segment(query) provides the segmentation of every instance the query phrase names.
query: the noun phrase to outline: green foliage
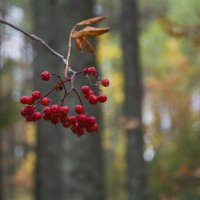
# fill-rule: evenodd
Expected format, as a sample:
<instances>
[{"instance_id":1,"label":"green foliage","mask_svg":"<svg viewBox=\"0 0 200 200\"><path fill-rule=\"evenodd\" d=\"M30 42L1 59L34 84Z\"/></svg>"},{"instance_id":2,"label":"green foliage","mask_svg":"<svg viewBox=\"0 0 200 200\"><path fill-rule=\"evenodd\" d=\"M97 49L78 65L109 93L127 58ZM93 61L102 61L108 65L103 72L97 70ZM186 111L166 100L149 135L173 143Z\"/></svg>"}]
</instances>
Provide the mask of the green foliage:
<instances>
[{"instance_id":1,"label":"green foliage","mask_svg":"<svg viewBox=\"0 0 200 200\"><path fill-rule=\"evenodd\" d=\"M0 123L0 131L3 127L4 128L8 126L16 119L16 115L18 112L16 111L18 111L16 107L15 103L12 99L12 97L8 95L9 96L1 97L0 98L0 106L1 104L0 114L1 118Z\"/></svg>"},{"instance_id":2,"label":"green foliage","mask_svg":"<svg viewBox=\"0 0 200 200\"><path fill-rule=\"evenodd\" d=\"M0 123L0 130L8 126L12 123L13 123L16 118L18 111L17 105L14 99L13 100L12 91L13 78L12 76L13 64L14 64L12 60L7 60L5 63L4 67L1 69L0 74L0 84L1 82L0 89L0 114L1 118ZM10 80L9 82L7 81Z\"/></svg>"},{"instance_id":3,"label":"green foliage","mask_svg":"<svg viewBox=\"0 0 200 200\"><path fill-rule=\"evenodd\" d=\"M200 20L199 15L199 13L200 1L196 0L189 0L191 1L183 0L170 0L169 3L169 9L168 16L172 19L178 22L178 23L192 25L198 24Z\"/></svg>"},{"instance_id":4,"label":"green foliage","mask_svg":"<svg viewBox=\"0 0 200 200\"><path fill-rule=\"evenodd\" d=\"M199 138L199 118L197 117L199 112L192 109L191 100L194 93L200 91L199 84L200 67L198 49L189 38L184 38L178 39L166 34L160 25L156 17L145 27L140 39L141 43L141 50L142 62L145 74L145 85L151 96L150 102L153 118L151 124L146 126L147 132L151 132L151 136L147 136L154 147L155 153L154 159L148 163L150 188L151 199L178 199L185 200L192 199L196 200L200 198L199 183L200 185L199 166L200 161L198 153L200 151ZM189 26L191 28L199 23L198 9L200 5L200 2L196 0L190 2L183 0L176 0L174 1L168 1L168 9L166 12L167 16L178 24ZM168 130L162 128L161 123L166 114L160 111L162 105L165 105L169 114L170 122L170 126Z\"/></svg>"},{"instance_id":5,"label":"green foliage","mask_svg":"<svg viewBox=\"0 0 200 200\"><path fill-rule=\"evenodd\" d=\"M146 68L160 66L164 65L163 64L161 59L160 59L165 52L167 48L166 43L167 39L169 39L169 36L165 33L163 32L161 27L156 18L149 26L145 28L145 29L142 33L140 38L141 48L141 58L143 67Z\"/></svg>"}]
</instances>

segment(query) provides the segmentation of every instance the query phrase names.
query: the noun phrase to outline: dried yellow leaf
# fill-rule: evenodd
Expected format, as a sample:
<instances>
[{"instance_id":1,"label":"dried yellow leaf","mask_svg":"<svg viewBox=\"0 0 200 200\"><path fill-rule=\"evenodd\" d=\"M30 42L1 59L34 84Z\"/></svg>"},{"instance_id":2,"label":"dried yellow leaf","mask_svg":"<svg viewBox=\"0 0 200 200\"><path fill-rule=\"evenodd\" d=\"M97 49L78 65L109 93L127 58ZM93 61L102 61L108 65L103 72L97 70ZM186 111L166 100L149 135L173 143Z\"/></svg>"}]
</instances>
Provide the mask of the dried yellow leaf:
<instances>
[{"instance_id":1,"label":"dried yellow leaf","mask_svg":"<svg viewBox=\"0 0 200 200\"><path fill-rule=\"evenodd\" d=\"M73 33L72 36L74 38L86 37L91 36L98 36L103 34L111 30L108 28L96 28L88 26L83 29L79 31Z\"/></svg>"},{"instance_id":2,"label":"dried yellow leaf","mask_svg":"<svg viewBox=\"0 0 200 200\"><path fill-rule=\"evenodd\" d=\"M76 24L79 25L88 25L96 23L101 21L105 19L105 17L103 16L98 16L100 17L96 17L85 20L78 23Z\"/></svg>"},{"instance_id":3,"label":"dried yellow leaf","mask_svg":"<svg viewBox=\"0 0 200 200\"><path fill-rule=\"evenodd\" d=\"M84 37L83 36L82 41L83 46L87 48L90 53L94 53L95 51L91 44L87 39L88 38Z\"/></svg>"},{"instance_id":4,"label":"dried yellow leaf","mask_svg":"<svg viewBox=\"0 0 200 200\"><path fill-rule=\"evenodd\" d=\"M80 38L75 38L75 40L76 46L78 50L82 51L83 47L83 46L82 42Z\"/></svg>"}]
</instances>

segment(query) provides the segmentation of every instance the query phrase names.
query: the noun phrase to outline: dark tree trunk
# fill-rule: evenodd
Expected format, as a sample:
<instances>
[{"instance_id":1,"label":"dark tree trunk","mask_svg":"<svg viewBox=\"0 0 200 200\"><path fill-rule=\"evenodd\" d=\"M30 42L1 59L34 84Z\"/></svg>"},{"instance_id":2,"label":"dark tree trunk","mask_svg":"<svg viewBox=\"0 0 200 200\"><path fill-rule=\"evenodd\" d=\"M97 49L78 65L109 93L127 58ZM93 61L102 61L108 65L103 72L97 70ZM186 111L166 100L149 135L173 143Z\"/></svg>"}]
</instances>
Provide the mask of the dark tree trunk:
<instances>
[{"instance_id":1,"label":"dark tree trunk","mask_svg":"<svg viewBox=\"0 0 200 200\"><path fill-rule=\"evenodd\" d=\"M3 156L2 151L2 133L0 129L0 200L3 200L3 175L2 171L3 173L2 160ZM3 66L2 59L2 46L1 48L2 40L2 31L3 33L1 26L0 28L0 74L2 73L1 70ZM1 91L0 93L0 99L2 96ZM2 109L0 106L0 113L2 113L1 109ZM2 82L0 77L0 83ZM2 13L1 11L0 14ZM0 88L1 90L1 86Z\"/></svg>"},{"instance_id":2,"label":"dark tree trunk","mask_svg":"<svg viewBox=\"0 0 200 200\"><path fill-rule=\"evenodd\" d=\"M4 142L3 133L3 129L0 125L0 200L3 200L5 190L4 185L4 175L3 158L4 158L3 153L3 147L2 147ZM1 78L2 76L3 62L3 53L2 44L3 40L4 28L3 26L0 26L0 99L2 103L1 97L3 100L3 93L2 95L3 87L2 89L3 81ZM1 18L4 18L5 13L6 9L6 5L5 1L1 1L0 4L0 14ZM4 105L3 107L1 102L0 111L0 115L3 116L4 110Z\"/></svg>"},{"instance_id":3,"label":"dark tree trunk","mask_svg":"<svg viewBox=\"0 0 200 200\"><path fill-rule=\"evenodd\" d=\"M36 200L51 200L55 199L60 200L62 199L62 168L61 164L62 148L62 129L58 126L54 126L43 121L37 123L37 144L36 151L37 155L36 176L36 183L35 187L36 191ZM61 14L58 1L47 1L33 0L33 21L34 33L42 38L50 45L56 49L60 50L63 48L64 38L63 36L65 32L61 19ZM58 73L59 69L64 65L58 61L54 56L43 47L39 45L34 43L35 50L34 53L34 88L38 89L44 93L48 91L49 86L53 83L46 84L40 80L40 74L43 70L47 70Z\"/></svg>"},{"instance_id":4,"label":"dark tree trunk","mask_svg":"<svg viewBox=\"0 0 200 200\"><path fill-rule=\"evenodd\" d=\"M128 199L133 200L146 200L148 199L147 195L146 176L145 164L143 158L143 134L141 114L142 98L142 88L141 71L139 59L138 31L138 15L137 0L122 0L122 21L121 25L122 29L122 39L123 61L124 70L125 78L125 86L124 90L125 92L124 113L127 123L126 129L127 137L127 151L126 155L127 167L127 179Z\"/></svg>"},{"instance_id":5,"label":"dark tree trunk","mask_svg":"<svg viewBox=\"0 0 200 200\"><path fill-rule=\"evenodd\" d=\"M101 144L101 131L98 132L98 134L89 134L85 135L79 139L75 137L68 130L67 137L64 141L64 151L65 157L63 165L64 175L64 184L63 195L64 199L77 200L75 199L86 200L101 200L105 199L104 195L104 191L103 184L104 186L103 165L103 154ZM93 15L92 11L93 7L93 1L91 0L79 1L81 0L74 0L70 2L66 12L69 13L67 19L68 33L70 29L75 23L84 19L91 18ZM84 67L95 66L95 60L93 55L85 51L81 53L76 50L75 49L72 53L71 65L76 69L80 69ZM87 106L86 110L88 113L97 117L98 121L100 121L99 110L96 105L94 106ZM78 102L76 97L71 103L71 107ZM79 87L77 83L77 88Z\"/></svg>"},{"instance_id":6,"label":"dark tree trunk","mask_svg":"<svg viewBox=\"0 0 200 200\"><path fill-rule=\"evenodd\" d=\"M104 199L103 180L104 182L103 171L103 160L101 144L101 138L100 134L85 135L78 139L69 129L65 129L58 125L55 126L43 121L38 124L37 134L38 138L37 153L38 159L37 166L36 195L36 200L69 200L100 200ZM34 33L45 39L45 41L58 51L66 55L67 46L69 33L74 24L84 19L92 17L93 0L87 0L84 1L76 0L71 1L67 0L63 1L51 0L47 1L35 0L33 1L34 11ZM39 45L35 46L34 69L35 88L43 91L49 85L39 80L40 72L47 69L52 72L62 75L64 75L64 65L60 62L45 49ZM72 67L77 70L86 66L94 66L94 55L87 53L81 53L74 49L73 48L70 62ZM70 96L70 99L66 101L72 109L76 102L78 104L77 98ZM87 111L94 114L93 107L88 107ZM76 85L78 89L80 83Z\"/></svg>"}]
</instances>

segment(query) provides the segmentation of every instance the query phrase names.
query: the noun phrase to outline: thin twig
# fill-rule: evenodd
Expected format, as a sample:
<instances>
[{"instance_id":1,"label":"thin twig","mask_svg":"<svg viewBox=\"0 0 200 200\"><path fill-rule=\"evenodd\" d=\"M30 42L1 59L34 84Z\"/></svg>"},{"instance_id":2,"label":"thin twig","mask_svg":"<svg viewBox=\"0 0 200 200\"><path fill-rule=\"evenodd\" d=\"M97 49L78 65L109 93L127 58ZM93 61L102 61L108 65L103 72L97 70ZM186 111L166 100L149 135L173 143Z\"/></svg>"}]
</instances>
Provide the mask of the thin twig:
<instances>
[{"instance_id":1,"label":"thin twig","mask_svg":"<svg viewBox=\"0 0 200 200\"><path fill-rule=\"evenodd\" d=\"M75 88L73 88L73 90L76 94L78 98L81 105L83 105L83 103L80 97L80 96Z\"/></svg>"},{"instance_id":2,"label":"thin twig","mask_svg":"<svg viewBox=\"0 0 200 200\"><path fill-rule=\"evenodd\" d=\"M0 19L0 23L6 25L7 25L22 33L26 36L32 39L33 40L38 42L48 49L52 54L56 56L60 59L61 59L64 64L68 63L67 62L67 61L64 57L64 56L60 54L47 44L44 40L37 36L33 34L27 32L6 21L2 19Z\"/></svg>"},{"instance_id":3,"label":"thin twig","mask_svg":"<svg viewBox=\"0 0 200 200\"><path fill-rule=\"evenodd\" d=\"M65 78L68 78L68 72L69 64L69 60L71 52L71 47L72 39L72 35L77 25L75 25L70 32L69 37L68 47L67 54L66 62L65 71Z\"/></svg>"},{"instance_id":4,"label":"thin twig","mask_svg":"<svg viewBox=\"0 0 200 200\"><path fill-rule=\"evenodd\" d=\"M67 96L67 94L64 94L62 99L61 100L61 106L65 105L64 104L64 101Z\"/></svg>"}]
</instances>

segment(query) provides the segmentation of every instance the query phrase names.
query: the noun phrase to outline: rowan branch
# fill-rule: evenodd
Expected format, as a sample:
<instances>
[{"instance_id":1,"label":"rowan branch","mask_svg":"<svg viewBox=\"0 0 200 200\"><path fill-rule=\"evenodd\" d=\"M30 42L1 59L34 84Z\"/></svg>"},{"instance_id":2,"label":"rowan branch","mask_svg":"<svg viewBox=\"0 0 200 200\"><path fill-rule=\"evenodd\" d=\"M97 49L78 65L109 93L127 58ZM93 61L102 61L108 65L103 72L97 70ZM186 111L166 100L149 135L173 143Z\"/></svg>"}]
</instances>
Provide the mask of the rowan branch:
<instances>
[{"instance_id":1,"label":"rowan branch","mask_svg":"<svg viewBox=\"0 0 200 200\"><path fill-rule=\"evenodd\" d=\"M65 68L65 78L67 79L68 78L68 74L69 62L71 51L72 36L73 33L77 25L75 25L70 32L68 45L67 56Z\"/></svg>"},{"instance_id":2,"label":"rowan branch","mask_svg":"<svg viewBox=\"0 0 200 200\"><path fill-rule=\"evenodd\" d=\"M0 19L0 23L6 25L7 25L20 32L26 36L30 38L35 41L36 41L48 49L51 53L57 57L66 65L67 61L64 57L64 56L60 54L47 44L44 40L37 36L33 34L27 32L6 21L2 19Z\"/></svg>"}]
</instances>

